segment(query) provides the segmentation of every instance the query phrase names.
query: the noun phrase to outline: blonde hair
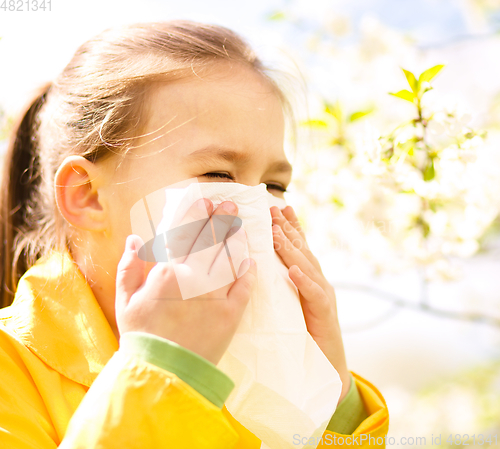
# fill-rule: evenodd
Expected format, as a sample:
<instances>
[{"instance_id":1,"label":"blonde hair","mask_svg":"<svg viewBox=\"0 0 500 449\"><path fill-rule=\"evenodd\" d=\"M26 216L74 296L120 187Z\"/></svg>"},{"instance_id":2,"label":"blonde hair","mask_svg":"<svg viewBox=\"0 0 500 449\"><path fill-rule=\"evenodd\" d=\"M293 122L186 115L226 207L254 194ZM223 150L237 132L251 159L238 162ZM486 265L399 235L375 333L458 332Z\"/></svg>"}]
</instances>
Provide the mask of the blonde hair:
<instances>
[{"instance_id":1,"label":"blonde hair","mask_svg":"<svg viewBox=\"0 0 500 449\"><path fill-rule=\"evenodd\" d=\"M202 73L222 62L240 63L261 74L270 84L286 108L288 104L283 94L249 46L242 38L227 28L184 21L173 21L161 23L135 24L105 31L82 45L77 51L70 62L54 82L44 87L22 116L14 132L5 158L0 207L2 247L1 262L1 308L12 302L19 277L39 258L54 248L63 248L67 243L67 230L65 221L57 210L53 188L54 176L59 166L68 155L80 155L93 162L112 155L125 152L144 124L148 89L154 82L167 82Z\"/></svg>"}]
</instances>

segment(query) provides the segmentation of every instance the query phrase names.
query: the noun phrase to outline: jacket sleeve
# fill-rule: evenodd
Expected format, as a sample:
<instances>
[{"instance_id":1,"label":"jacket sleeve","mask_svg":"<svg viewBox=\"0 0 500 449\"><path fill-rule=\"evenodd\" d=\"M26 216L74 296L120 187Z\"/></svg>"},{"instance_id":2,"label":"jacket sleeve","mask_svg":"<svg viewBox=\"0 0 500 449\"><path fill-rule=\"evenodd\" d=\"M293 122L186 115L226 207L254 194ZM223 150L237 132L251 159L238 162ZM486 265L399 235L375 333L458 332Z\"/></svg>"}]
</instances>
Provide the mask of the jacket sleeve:
<instances>
[{"instance_id":1,"label":"jacket sleeve","mask_svg":"<svg viewBox=\"0 0 500 449\"><path fill-rule=\"evenodd\" d=\"M159 360L154 360L152 353L158 355L158 351L150 351L155 344L155 338L148 335L147 341L140 335L122 335L120 348L110 359L87 392L69 421L64 437L58 446L56 432L44 407L43 398L17 351L2 338L0 348L0 364L2 368L0 380L0 447L7 449L55 449L134 447L149 448L232 448L239 437L220 410L233 385L229 378L208 361L172 343L162 346L163 353Z\"/></svg>"},{"instance_id":2,"label":"jacket sleeve","mask_svg":"<svg viewBox=\"0 0 500 449\"><path fill-rule=\"evenodd\" d=\"M359 448L372 448L376 447L385 448L389 424L389 416L387 406L381 393L370 383L353 372L354 386L352 384L347 396L339 406L333 417L323 435L314 442L318 449L327 447L348 448L355 446ZM362 401L363 409L360 409L356 396ZM348 399L345 409L343 406L345 399Z\"/></svg>"},{"instance_id":3,"label":"jacket sleeve","mask_svg":"<svg viewBox=\"0 0 500 449\"><path fill-rule=\"evenodd\" d=\"M221 413L221 407L234 385L215 365L175 344L163 345L164 357L154 359L155 336L146 337L129 333L120 338L120 348L106 365L89 390L71 420L60 449L130 447L130 441L137 442L132 447L151 448L232 448L239 437ZM209 373L205 378L198 373Z\"/></svg>"},{"instance_id":4,"label":"jacket sleeve","mask_svg":"<svg viewBox=\"0 0 500 449\"><path fill-rule=\"evenodd\" d=\"M134 354L144 360L161 367L175 374L215 404L221 407L234 386L233 382L219 371L210 363L188 350L170 341L150 334L139 332L131 332L122 337L121 344L128 352ZM382 397L376 389L359 376L351 374L351 383L348 393L337 408L328 425L325 436L329 434L331 439L350 436L361 425L366 428L369 416L367 409L381 418L381 426L386 429L384 435L387 431L387 423L388 417ZM257 438L245 439L240 424L232 419L230 424L242 436L235 449L242 447L248 448L259 448L261 443ZM370 446L377 445L374 441L373 432L371 432L372 440L369 434L363 437L363 444L366 437ZM324 438L324 442L329 443L328 439Z\"/></svg>"},{"instance_id":5,"label":"jacket sleeve","mask_svg":"<svg viewBox=\"0 0 500 449\"><path fill-rule=\"evenodd\" d=\"M351 373L350 378L350 386L349 391L337 407L327 427L327 430L341 434L351 434L368 416L354 378Z\"/></svg>"}]
</instances>

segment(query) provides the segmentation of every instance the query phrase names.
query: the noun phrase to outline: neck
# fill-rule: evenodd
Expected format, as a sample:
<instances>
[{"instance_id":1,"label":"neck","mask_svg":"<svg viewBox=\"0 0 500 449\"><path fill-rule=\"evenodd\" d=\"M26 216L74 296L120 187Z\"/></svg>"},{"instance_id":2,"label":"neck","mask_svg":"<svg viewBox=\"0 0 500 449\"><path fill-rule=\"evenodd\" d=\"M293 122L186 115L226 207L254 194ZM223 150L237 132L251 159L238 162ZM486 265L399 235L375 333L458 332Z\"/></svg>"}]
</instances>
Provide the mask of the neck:
<instances>
[{"instance_id":1,"label":"neck","mask_svg":"<svg viewBox=\"0 0 500 449\"><path fill-rule=\"evenodd\" d=\"M70 252L74 260L87 281L113 332L119 342L120 335L117 327L115 311L115 301L116 269L120 256L115 260L117 256L115 252L109 251L109 247L103 242L97 242L90 239L79 239L78 246L70 242ZM80 242L87 242L82 246Z\"/></svg>"}]
</instances>

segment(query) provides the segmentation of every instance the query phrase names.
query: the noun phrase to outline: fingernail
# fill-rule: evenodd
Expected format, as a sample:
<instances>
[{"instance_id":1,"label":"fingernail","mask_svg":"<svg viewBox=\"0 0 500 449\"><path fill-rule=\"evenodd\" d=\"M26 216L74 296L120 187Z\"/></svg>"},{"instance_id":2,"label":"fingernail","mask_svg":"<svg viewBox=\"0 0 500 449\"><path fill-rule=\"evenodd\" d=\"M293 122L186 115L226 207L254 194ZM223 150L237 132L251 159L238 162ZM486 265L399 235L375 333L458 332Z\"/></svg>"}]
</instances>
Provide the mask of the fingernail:
<instances>
[{"instance_id":1,"label":"fingernail","mask_svg":"<svg viewBox=\"0 0 500 449\"><path fill-rule=\"evenodd\" d=\"M301 276L303 275L303 273L297 265L295 265L295 269L298 275Z\"/></svg>"},{"instance_id":2,"label":"fingernail","mask_svg":"<svg viewBox=\"0 0 500 449\"><path fill-rule=\"evenodd\" d=\"M213 210L213 204L211 200L206 198L203 198L198 205L199 210L203 213L205 214L209 214L211 210L212 212Z\"/></svg>"},{"instance_id":3,"label":"fingernail","mask_svg":"<svg viewBox=\"0 0 500 449\"><path fill-rule=\"evenodd\" d=\"M206 207L205 200L203 199L201 199L197 201L196 205L197 209L201 210L206 212Z\"/></svg>"},{"instance_id":4,"label":"fingernail","mask_svg":"<svg viewBox=\"0 0 500 449\"><path fill-rule=\"evenodd\" d=\"M128 236L126 240L126 249L130 251L135 251L136 249L135 243L134 239L130 236Z\"/></svg>"},{"instance_id":5,"label":"fingernail","mask_svg":"<svg viewBox=\"0 0 500 449\"><path fill-rule=\"evenodd\" d=\"M232 202L228 201L221 204L223 210L231 214L235 213L237 209L236 210L236 205Z\"/></svg>"}]
</instances>

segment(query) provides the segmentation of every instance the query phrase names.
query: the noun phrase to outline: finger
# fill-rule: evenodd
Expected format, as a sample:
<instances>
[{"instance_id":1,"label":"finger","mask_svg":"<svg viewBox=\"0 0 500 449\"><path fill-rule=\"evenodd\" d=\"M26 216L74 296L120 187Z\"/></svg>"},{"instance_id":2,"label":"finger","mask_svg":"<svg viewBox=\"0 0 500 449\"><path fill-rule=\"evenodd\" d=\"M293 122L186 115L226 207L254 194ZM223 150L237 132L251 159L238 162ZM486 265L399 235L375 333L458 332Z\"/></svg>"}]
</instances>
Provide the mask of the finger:
<instances>
[{"instance_id":1,"label":"finger","mask_svg":"<svg viewBox=\"0 0 500 449\"><path fill-rule=\"evenodd\" d=\"M319 282L319 274L317 269L301 250L295 247L284 234L282 229L277 225L273 225L272 230L273 233L274 247L277 252L287 267L291 267L293 265L298 265L303 272L304 272L314 280Z\"/></svg>"},{"instance_id":2,"label":"finger","mask_svg":"<svg viewBox=\"0 0 500 449\"><path fill-rule=\"evenodd\" d=\"M243 259L246 246L246 235L243 229L239 227L238 231L222 243L218 245L220 248L212 264L209 264L209 269L208 274L205 278L205 283L208 291L212 292L211 296L215 298L215 295L226 298L230 287L237 278L237 273ZM191 265L198 262L199 271L204 269L203 265L200 266L199 260L195 262L195 259L199 259L200 256L205 257L210 257L210 251L206 251L193 258Z\"/></svg>"},{"instance_id":3,"label":"finger","mask_svg":"<svg viewBox=\"0 0 500 449\"><path fill-rule=\"evenodd\" d=\"M188 223L199 220L208 219L213 212L213 204L211 200L207 198L201 198L194 202L180 221L180 222L175 224L175 226L181 226Z\"/></svg>"},{"instance_id":4,"label":"finger","mask_svg":"<svg viewBox=\"0 0 500 449\"><path fill-rule=\"evenodd\" d=\"M125 250L117 267L116 286L117 293L116 298L123 298L126 307L131 297L139 288L144 282L145 278L145 274L144 270L147 263L138 256L138 251L144 244L140 237L132 234L127 237L126 241Z\"/></svg>"},{"instance_id":5,"label":"finger","mask_svg":"<svg viewBox=\"0 0 500 449\"><path fill-rule=\"evenodd\" d=\"M164 300L168 299L170 300L174 299L176 300L183 299L182 294L176 273L171 263L157 263L151 270L148 275L146 281L145 288L148 292L148 299L153 300Z\"/></svg>"},{"instance_id":6,"label":"finger","mask_svg":"<svg viewBox=\"0 0 500 449\"><path fill-rule=\"evenodd\" d=\"M305 239L301 235L297 229L290 223L282 213L278 207L274 206L270 208L272 219L273 224L276 224L280 226L287 237L293 244L293 245L299 249L304 249L307 245Z\"/></svg>"},{"instance_id":7,"label":"finger","mask_svg":"<svg viewBox=\"0 0 500 449\"><path fill-rule=\"evenodd\" d=\"M246 305L249 301L251 292L257 280L257 269L255 261L249 258L243 261L238 272L238 278L234 284L233 284L228 293L228 299L236 302L242 305Z\"/></svg>"},{"instance_id":8,"label":"finger","mask_svg":"<svg viewBox=\"0 0 500 449\"><path fill-rule=\"evenodd\" d=\"M217 256L210 270L219 270L227 266L227 258L232 266L232 270L234 275L234 279L236 279L240 266L243 261L247 247L247 238L245 230L241 227L237 228L239 229L231 228L228 233L229 237L225 240L224 245L220 252Z\"/></svg>"},{"instance_id":9,"label":"finger","mask_svg":"<svg viewBox=\"0 0 500 449\"><path fill-rule=\"evenodd\" d=\"M305 239L301 233L297 228L293 226L278 208L274 207L275 208L271 208L271 212L273 219L273 223L279 225L290 242L304 254L311 263L315 266L317 270L321 272L321 268L318 261L310 249Z\"/></svg>"},{"instance_id":10,"label":"finger","mask_svg":"<svg viewBox=\"0 0 500 449\"><path fill-rule=\"evenodd\" d=\"M284 216L291 224L300 234L304 239L305 240L307 239L306 238L304 230L299 220L298 219L294 210L291 206L288 205L281 211Z\"/></svg>"},{"instance_id":11,"label":"finger","mask_svg":"<svg viewBox=\"0 0 500 449\"><path fill-rule=\"evenodd\" d=\"M238 212L238 209L236 204L230 201L224 201L218 206L197 237L184 262L188 264L189 262L190 255L209 248L219 243L224 241L229 230L232 227ZM210 265L211 265L215 259L210 260Z\"/></svg>"},{"instance_id":12,"label":"finger","mask_svg":"<svg viewBox=\"0 0 500 449\"><path fill-rule=\"evenodd\" d=\"M168 248L168 252L170 259L179 259L184 260L190 252L198 237L208 221L213 208L212 202L208 199L203 198L194 202L178 225L165 232L163 236L156 236L159 238L163 237L166 241L162 242L164 246Z\"/></svg>"},{"instance_id":13,"label":"finger","mask_svg":"<svg viewBox=\"0 0 500 449\"><path fill-rule=\"evenodd\" d=\"M322 323L331 312L331 305L330 300L324 289L303 272L296 264L289 268L289 274L290 278L294 283L298 289L301 295L301 301L306 320L317 320Z\"/></svg>"}]
</instances>

